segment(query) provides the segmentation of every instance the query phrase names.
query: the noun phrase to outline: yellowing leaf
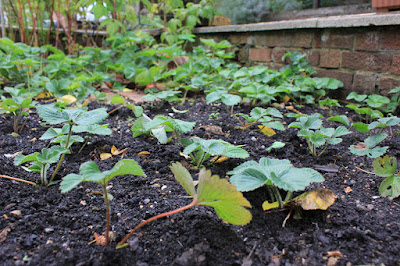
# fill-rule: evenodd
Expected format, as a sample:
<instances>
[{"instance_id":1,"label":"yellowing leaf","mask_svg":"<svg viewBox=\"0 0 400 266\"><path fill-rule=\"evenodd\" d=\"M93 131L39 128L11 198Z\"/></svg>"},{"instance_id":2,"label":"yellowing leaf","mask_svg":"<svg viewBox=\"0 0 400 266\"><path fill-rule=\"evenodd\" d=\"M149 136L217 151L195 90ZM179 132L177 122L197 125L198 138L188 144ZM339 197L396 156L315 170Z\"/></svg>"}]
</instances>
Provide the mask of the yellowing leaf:
<instances>
[{"instance_id":1,"label":"yellowing leaf","mask_svg":"<svg viewBox=\"0 0 400 266\"><path fill-rule=\"evenodd\" d=\"M266 126L258 125L259 128L262 133L267 136L270 137L276 134L276 132L271 128Z\"/></svg>"},{"instance_id":2,"label":"yellowing leaf","mask_svg":"<svg viewBox=\"0 0 400 266\"><path fill-rule=\"evenodd\" d=\"M76 97L72 95L65 95L61 97L61 100L65 103L69 104L73 103L77 101Z\"/></svg>"},{"instance_id":3,"label":"yellowing leaf","mask_svg":"<svg viewBox=\"0 0 400 266\"><path fill-rule=\"evenodd\" d=\"M279 208L279 202L276 202L270 203L267 201L265 201L262 205L262 207L264 211L272 209Z\"/></svg>"},{"instance_id":4,"label":"yellowing leaf","mask_svg":"<svg viewBox=\"0 0 400 266\"><path fill-rule=\"evenodd\" d=\"M288 95L285 95L282 99L284 103L285 103L289 102L290 98Z\"/></svg>"},{"instance_id":5,"label":"yellowing leaf","mask_svg":"<svg viewBox=\"0 0 400 266\"><path fill-rule=\"evenodd\" d=\"M228 157L222 156L216 156L210 160L211 162L216 163L220 163L228 159Z\"/></svg>"},{"instance_id":6,"label":"yellowing leaf","mask_svg":"<svg viewBox=\"0 0 400 266\"><path fill-rule=\"evenodd\" d=\"M101 153L100 156L101 161L102 160L106 160L112 157L112 154L110 153Z\"/></svg>"},{"instance_id":7,"label":"yellowing leaf","mask_svg":"<svg viewBox=\"0 0 400 266\"><path fill-rule=\"evenodd\" d=\"M126 92L133 92L133 90L126 88L125 88L121 91Z\"/></svg>"},{"instance_id":8,"label":"yellowing leaf","mask_svg":"<svg viewBox=\"0 0 400 266\"><path fill-rule=\"evenodd\" d=\"M327 189L317 189L307 192L306 192L295 198L291 201L291 202L305 210L316 210L318 209L325 210L332 205L335 201L335 195L331 190Z\"/></svg>"},{"instance_id":9,"label":"yellowing leaf","mask_svg":"<svg viewBox=\"0 0 400 266\"><path fill-rule=\"evenodd\" d=\"M52 93L48 92L42 92L38 94L35 98L37 99L41 99L50 98L52 95Z\"/></svg>"}]
</instances>

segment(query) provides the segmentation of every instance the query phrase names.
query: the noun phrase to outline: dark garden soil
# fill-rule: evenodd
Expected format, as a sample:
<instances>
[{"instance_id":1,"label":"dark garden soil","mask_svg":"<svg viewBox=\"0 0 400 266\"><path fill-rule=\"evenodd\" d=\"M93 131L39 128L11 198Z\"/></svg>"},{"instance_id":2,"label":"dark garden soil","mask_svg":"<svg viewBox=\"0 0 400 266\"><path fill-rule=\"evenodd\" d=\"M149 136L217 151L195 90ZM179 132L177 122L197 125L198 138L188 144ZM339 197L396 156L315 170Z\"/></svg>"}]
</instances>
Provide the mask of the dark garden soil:
<instances>
[{"instance_id":1,"label":"dark garden soil","mask_svg":"<svg viewBox=\"0 0 400 266\"><path fill-rule=\"evenodd\" d=\"M78 173L80 164L89 160L96 160L101 170L109 169L122 158L120 154L102 162L98 156L103 152L109 152L113 144L119 149L128 149L124 158L135 159L141 166L148 177L125 176L117 177L110 182L110 191L114 198L112 202L112 229L116 234L116 240L108 247L89 243L94 240L94 233L105 234L105 209L99 186L95 184L83 183L67 194L60 194L59 185L47 187L35 187L22 183L0 178L0 265L238 265L359 265L371 264L400 265L400 201L379 197L378 187L383 178L359 170L372 171L372 159L357 157L349 152L348 147L364 139L366 135L357 134L344 136L342 144L330 146L321 157L312 157L308 152L306 142L297 136L297 129L290 129L268 138L260 132L253 130L241 131L233 128L239 123L228 114L223 106L207 105L201 100L174 108L190 111L176 114L167 103L158 108L145 107L146 114L151 117L157 114L169 114L186 121L197 121L196 127L189 135L205 138L220 138L237 145L243 144L250 155L249 160L258 160L265 156L282 159L287 158L297 167L309 167L320 170L326 181L312 186L330 188L337 196L335 204L325 211L303 211L301 220L290 218L283 229L282 224L288 214L288 210L265 213L260 206L268 197L264 188L244 194L251 203L253 219L250 224L243 226L233 226L220 220L211 208L201 207L154 221L140 229L129 241L130 245L123 249L115 250L116 241L120 241L129 231L144 219L188 204L190 200L174 178L169 168L172 162L184 162L185 158L180 155L182 148L175 142L165 145L158 144L156 140L147 136L133 137L130 129L133 114L127 108L122 108L112 114L106 121L113 130L112 136L96 136L88 146L78 155L79 144L73 144L73 154L67 155L59 174L58 179L70 173ZM39 151L49 143L39 139L46 129L40 125L41 121L36 114L32 114L19 137L12 137L11 117L0 117L0 174L12 176L38 182L38 174L26 172L22 168L13 165L13 157L18 151L27 154ZM218 164L205 166L221 177L245 160L239 159L230 159ZM388 155L400 157L400 134L389 135L382 145L389 146ZM287 143L284 148L267 153L265 149L277 140ZM226 135L217 135L204 129L205 124L220 126ZM311 107L297 108L305 113L319 112L326 116L326 111ZM147 158L137 154L143 151L149 152ZM241 111L246 113L250 112L250 107L243 107ZM98 108L101 104L91 104L89 109ZM325 122L325 126L331 125L340 126L333 122ZM334 112L346 112L344 108ZM293 120L285 118L287 124ZM191 170L195 176L198 170ZM358 118L350 113L349 117ZM49 172L54 171L54 164ZM109 111L115 107L108 106Z\"/></svg>"}]
</instances>

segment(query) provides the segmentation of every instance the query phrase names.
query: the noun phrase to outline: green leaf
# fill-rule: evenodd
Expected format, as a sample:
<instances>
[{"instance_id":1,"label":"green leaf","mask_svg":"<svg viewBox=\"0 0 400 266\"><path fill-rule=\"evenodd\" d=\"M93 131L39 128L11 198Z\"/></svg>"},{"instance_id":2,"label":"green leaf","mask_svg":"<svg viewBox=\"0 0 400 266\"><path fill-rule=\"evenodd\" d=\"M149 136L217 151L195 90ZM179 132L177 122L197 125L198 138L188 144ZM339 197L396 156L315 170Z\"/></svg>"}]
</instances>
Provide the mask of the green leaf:
<instances>
[{"instance_id":1,"label":"green leaf","mask_svg":"<svg viewBox=\"0 0 400 266\"><path fill-rule=\"evenodd\" d=\"M390 176L385 179L382 182L379 188L379 192L381 196L386 197L391 197L395 198L399 196L400 196L400 180L399 176Z\"/></svg>"},{"instance_id":2,"label":"green leaf","mask_svg":"<svg viewBox=\"0 0 400 266\"><path fill-rule=\"evenodd\" d=\"M164 127L161 126L156 128L151 129L151 131L155 138L162 144L167 144L168 140L168 138Z\"/></svg>"},{"instance_id":3,"label":"green leaf","mask_svg":"<svg viewBox=\"0 0 400 266\"><path fill-rule=\"evenodd\" d=\"M396 173L397 165L397 159L394 157L384 156L386 157L381 158L377 158L373 163L374 173L379 176L384 177L388 177L394 175L395 171Z\"/></svg>"},{"instance_id":4,"label":"green leaf","mask_svg":"<svg viewBox=\"0 0 400 266\"><path fill-rule=\"evenodd\" d=\"M70 191L77 186L83 181L84 177L80 175L76 174L70 174L66 176L65 176L62 181L60 185L60 188L62 193L66 193Z\"/></svg>"},{"instance_id":5,"label":"green leaf","mask_svg":"<svg viewBox=\"0 0 400 266\"><path fill-rule=\"evenodd\" d=\"M187 193L193 197L194 197L196 193L195 188L193 181L193 179L188 170L179 163L173 163L170 167L171 170L174 174L175 178L186 191Z\"/></svg>"},{"instance_id":6,"label":"green leaf","mask_svg":"<svg viewBox=\"0 0 400 266\"><path fill-rule=\"evenodd\" d=\"M19 165L23 164L23 163L32 161L36 161L38 160L37 157L40 153L38 152L36 152L29 155L24 156L23 154L19 154L15 157L14 161L14 165L18 166Z\"/></svg>"},{"instance_id":7,"label":"green leaf","mask_svg":"<svg viewBox=\"0 0 400 266\"><path fill-rule=\"evenodd\" d=\"M330 121L334 121L344 124L345 126L350 127L350 122L348 118L346 117L348 116L342 115L338 115L336 116L330 117L326 120Z\"/></svg>"},{"instance_id":8,"label":"green leaf","mask_svg":"<svg viewBox=\"0 0 400 266\"><path fill-rule=\"evenodd\" d=\"M364 101L367 97L368 96L364 94L362 95L358 94L355 92L351 92L347 97L346 99L349 100L353 99L358 102L360 102Z\"/></svg>"},{"instance_id":9,"label":"green leaf","mask_svg":"<svg viewBox=\"0 0 400 266\"><path fill-rule=\"evenodd\" d=\"M109 182L112 178L116 176L127 175L134 175L139 176L146 177L142 169L138 164L137 162L131 159L124 159L115 164L113 168L109 171L109 175L107 175L106 180L106 182Z\"/></svg>"},{"instance_id":10,"label":"green leaf","mask_svg":"<svg viewBox=\"0 0 400 266\"><path fill-rule=\"evenodd\" d=\"M271 143L273 144L266 149L267 152L271 152L273 148L274 149L279 149L284 147L285 145L285 143L279 141L275 141L277 142Z\"/></svg>"},{"instance_id":11,"label":"green leaf","mask_svg":"<svg viewBox=\"0 0 400 266\"><path fill-rule=\"evenodd\" d=\"M353 128L362 133L366 133L370 131L369 128L368 130L369 125L362 122L355 122L357 123L353 123L352 126Z\"/></svg>"},{"instance_id":12,"label":"green leaf","mask_svg":"<svg viewBox=\"0 0 400 266\"><path fill-rule=\"evenodd\" d=\"M235 225L242 225L247 224L251 221L252 217L251 213L244 207L251 207L250 203L246 200L240 192L236 190L235 186L231 184L225 179L221 179L216 175L212 175L210 171L202 169L199 174L199 182L197 192L197 197L198 205L204 205L213 207L215 210L217 215L225 221Z\"/></svg>"},{"instance_id":13,"label":"green leaf","mask_svg":"<svg viewBox=\"0 0 400 266\"><path fill-rule=\"evenodd\" d=\"M108 117L107 109L105 108L97 108L99 109L94 109L94 110L82 113L81 115L74 119L74 122L79 125L89 125L98 124L100 123Z\"/></svg>"},{"instance_id":14,"label":"green leaf","mask_svg":"<svg viewBox=\"0 0 400 266\"><path fill-rule=\"evenodd\" d=\"M383 107L383 105L390 103L390 99L387 97L375 94L371 95L369 95L367 100L366 101L366 102L370 107L375 108L379 108Z\"/></svg>"},{"instance_id":15,"label":"green leaf","mask_svg":"<svg viewBox=\"0 0 400 266\"><path fill-rule=\"evenodd\" d=\"M70 117L68 117L56 108L55 108L53 104L49 104L51 105L38 105L37 108L38 113L41 118L45 120L48 124L60 124L68 121Z\"/></svg>"},{"instance_id":16,"label":"green leaf","mask_svg":"<svg viewBox=\"0 0 400 266\"><path fill-rule=\"evenodd\" d=\"M385 133L379 133L379 134L371 136L365 139L364 142L369 148L373 148L381 142L387 137L387 134Z\"/></svg>"}]
</instances>

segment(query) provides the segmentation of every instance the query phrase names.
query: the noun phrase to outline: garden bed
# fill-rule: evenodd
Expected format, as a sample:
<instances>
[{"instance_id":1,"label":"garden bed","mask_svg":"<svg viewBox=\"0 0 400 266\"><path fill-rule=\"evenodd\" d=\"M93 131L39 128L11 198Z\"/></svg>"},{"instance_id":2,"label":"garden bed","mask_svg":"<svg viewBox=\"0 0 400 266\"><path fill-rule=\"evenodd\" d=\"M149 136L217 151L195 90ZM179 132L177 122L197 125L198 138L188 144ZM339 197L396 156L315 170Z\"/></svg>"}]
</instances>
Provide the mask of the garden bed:
<instances>
[{"instance_id":1,"label":"garden bed","mask_svg":"<svg viewBox=\"0 0 400 266\"><path fill-rule=\"evenodd\" d=\"M128 247L115 251L116 241L108 247L93 243L95 233L104 235L105 221L104 203L100 191L101 187L91 183L83 183L67 194L60 194L59 185L47 187L36 187L0 178L1 193L0 212L0 260L5 265L172 265L290 265L343 265L376 264L395 265L400 263L400 203L398 199L392 200L379 196L378 188L383 178L360 170L372 172L373 159L355 156L349 152L348 147L366 138L360 133L343 136L343 143L332 145L319 157L314 157L309 154L305 140L298 137L296 129L290 128L271 137L266 136L253 128L243 131L234 128L239 122L230 116L222 104L206 105L204 100L196 100L174 108L189 111L185 113L175 113L169 103L163 103L157 108L145 106L145 114L151 117L157 114L171 115L175 118L196 122L195 128L187 135L205 138L222 139L236 145L243 145L250 155L248 159L230 159L214 165L207 162L205 167L221 177L246 160L258 160L262 157L289 159L295 167L309 167L319 171L325 178L325 182L313 184L313 188L319 187L328 188L336 194L336 201L327 211L304 211L300 220L290 218L283 229L282 224L290 210L264 212L260 206L268 197L264 187L244 194L251 204L252 221L246 226L232 226L218 218L212 208L198 207L148 224L130 238ZM126 176L114 178L109 184L110 192L114 198L111 203L111 225L118 241L144 219L188 204L190 200L180 185L176 182L170 169L171 162L182 162L189 166L180 154L182 147L174 142L164 145L158 144L157 140L148 136L132 137L131 127L134 117L130 110L124 107L110 115L106 121L114 133L110 136L97 136L79 153L80 144L72 145L73 153L67 156L57 176L58 179L71 173L78 173L80 164L90 160L97 161L101 170L108 170L122 158L120 154L105 160L100 160L100 153L109 152L112 146L128 151L123 157L136 160L148 177ZM38 151L47 146L48 142L38 140L47 128L40 126L41 120L36 114L31 114L25 127L18 137L12 137L12 122L10 118L0 117L0 173L36 182L39 175L24 171L21 167L13 165L15 153L29 154ZM388 155L398 158L400 153L400 134L389 134L382 144L389 147ZM320 113L327 117L327 111L311 106L295 108L306 114ZM334 109L334 113L345 114L355 120L360 119L349 108ZM285 142L286 146L268 153L265 149L275 141ZM224 135L218 135L201 126L212 125L221 127ZM252 108L243 106L234 111L249 113ZM285 127L295 119L284 116ZM101 108L102 104L92 103L88 109ZM335 122L324 121L324 125L340 125ZM198 170L191 170L192 175L196 177ZM147 150L147 156L138 155ZM283 113L290 112L285 109L279 109ZM115 107L107 106L109 112ZM397 125L392 132L400 130Z\"/></svg>"}]
</instances>

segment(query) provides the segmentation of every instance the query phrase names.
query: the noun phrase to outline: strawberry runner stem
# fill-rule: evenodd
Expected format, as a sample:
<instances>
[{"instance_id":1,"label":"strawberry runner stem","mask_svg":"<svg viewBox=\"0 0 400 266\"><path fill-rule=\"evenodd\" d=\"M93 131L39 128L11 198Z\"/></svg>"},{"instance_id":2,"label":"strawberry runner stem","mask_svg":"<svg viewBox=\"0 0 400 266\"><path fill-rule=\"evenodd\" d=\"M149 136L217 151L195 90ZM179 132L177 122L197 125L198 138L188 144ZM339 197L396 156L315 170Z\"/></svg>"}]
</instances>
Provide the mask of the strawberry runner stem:
<instances>
[{"instance_id":1,"label":"strawberry runner stem","mask_svg":"<svg viewBox=\"0 0 400 266\"><path fill-rule=\"evenodd\" d=\"M144 221L138 225L125 236L123 240L122 240L117 244L116 249L119 249L124 247L128 244L124 244L128 239L128 238L132 236L133 233L146 224L163 217L169 216L183 211L191 208L198 205L198 203L196 199L194 199L190 204L172 211L163 213L152 217Z\"/></svg>"}]
</instances>

